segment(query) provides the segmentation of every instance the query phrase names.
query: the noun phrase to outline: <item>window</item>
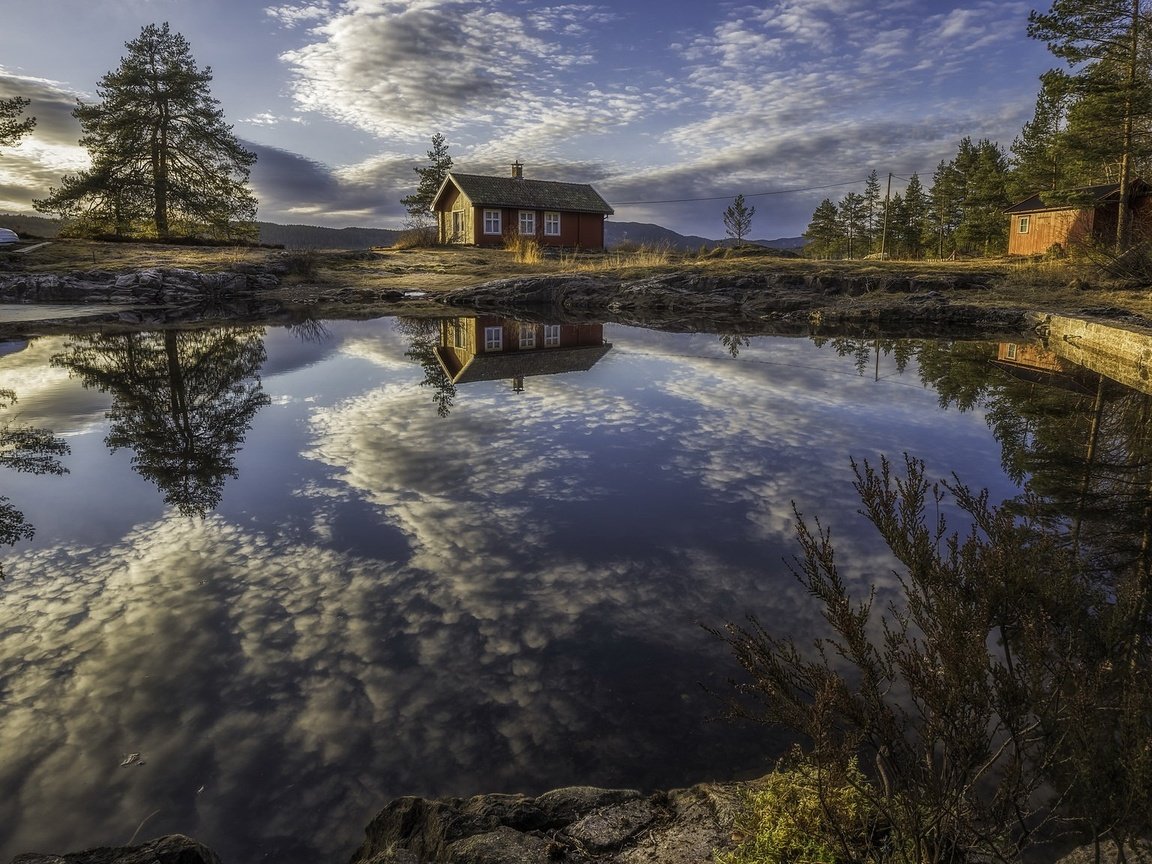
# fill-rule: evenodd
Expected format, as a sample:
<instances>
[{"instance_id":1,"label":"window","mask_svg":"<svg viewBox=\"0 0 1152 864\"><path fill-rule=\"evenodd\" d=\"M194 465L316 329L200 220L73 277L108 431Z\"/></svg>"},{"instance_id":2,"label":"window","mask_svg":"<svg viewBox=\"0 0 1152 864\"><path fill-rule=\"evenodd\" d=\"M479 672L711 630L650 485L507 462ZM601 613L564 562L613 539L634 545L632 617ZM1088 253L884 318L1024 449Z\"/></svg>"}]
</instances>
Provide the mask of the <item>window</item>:
<instances>
[{"instance_id":1,"label":"window","mask_svg":"<svg viewBox=\"0 0 1152 864\"><path fill-rule=\"evenodd\" d=\"M1018 233L1025 234L1029 231L1029 216L1020 216L1018 222Z\"/></svg>"},{"instance_id":2,"label":"window","mask_svg":"<svg viewBox=\"0 0 1152 864\"><path fill-rule=\"evenodd\" d=\"M560 325L544 325L544 347L555 347L560 345Z\"/></svg>"},{"instance_id":3,"label":"window","mask_svg":"<svg viewBox=\"0 0 1152 864\"><path fill-rule=\"evenodd\" d=\"M502 233L501 220L501 211L497 209L484 209L484 234L489 235L499 235Z\"/></svg>"},{"instance_id":4,"label":"window","mask_svg":"<svg viewBox=\"0 0 1152 864\"><path fill-rule=\"evenodd\" d=\"M1018 345L1010 343L1006 347L1006 359L1011 360L1017 360L1017 351Z\"/></svg>"},{"instance_id":5,"label":"window","mask_svg":"<svg viewBox=\"0 0 1152 864\"><path fill-rule=\"evenodd\" d=\"M544 232L545 236L559 237L561 233L560 220L560 212L546 212L544 215Z\"/></svg>"},{"instance_id":6,"label":"window","mask_svg":"<svg viewBox=\"0 0 1152 864\"><path fill-rule=\"evenodd\" d=\"M524 349L531 349L536 347L536 330L534 325L528 324L521 324L519 335L519 348Z\"/></svg>"},{"instance_id":7,"label":"window","mask_svg":"<svg viewBox=\"0 0 1152 864\"><path fill-rule=\"evenodd\" d=\"M502 349L502 341L503 331L502 327L485 327L484 331L485 351L498 351Z\"/></svg>"},{"instance_id":8,"label":"window","mask_svg":"<svg viewBox=\"0 0 1152 864\"><path fill-rule=\"evenodd\" d=\"M535 235L536 231L536 215L534 211L519 211L519 233L522 235Z\"/></svg>"}]
</instances>

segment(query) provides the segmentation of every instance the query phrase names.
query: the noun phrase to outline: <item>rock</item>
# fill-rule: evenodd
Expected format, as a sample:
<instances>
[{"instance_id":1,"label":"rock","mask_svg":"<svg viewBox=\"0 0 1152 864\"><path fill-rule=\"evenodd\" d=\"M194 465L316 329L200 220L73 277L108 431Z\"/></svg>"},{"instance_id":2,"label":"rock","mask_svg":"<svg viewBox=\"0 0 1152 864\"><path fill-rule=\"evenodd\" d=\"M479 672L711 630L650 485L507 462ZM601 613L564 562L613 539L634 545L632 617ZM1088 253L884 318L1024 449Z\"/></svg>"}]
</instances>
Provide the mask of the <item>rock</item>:
<instances>
[{"instance_id":1,"label":"rock","mask_svg":"<svg viewBox=\"0 0 1152 864\"><path fill-rule=\"evenodd\" d=\"M11 864L221 864L220 860L210 849L183 835L167 835L139 846L129 847L104 847L76 853L61 855L30 853L18 855Z\"/></svg>"},{"instance_id":2,"label":"rock","mask_svg":"<svg viewBox=\"0 0 1152 864\"><path fill-rule=\"evenodd\" d=\"M540 836L522 833L511 828L501 826L494 831L472 836L448 845L446 859L454 864L552 864L554 844Z\"/></svg>"},{"instance_id":3,"label":"rock","mask_svg":"<svg viewBox=\"0 0 1152 864\"><path fill-rule=\"evenodd\" d=\"M565 829L565 834L583 850L595 854L619 849L660 817L660 812L651 801L640 799L601 809L589 814Z\"/></svg>"},{"instance_id":4,"label":"rock","mask_svg":"<svg viewBox=\"0 0 1152 864\"><path fill-rule=\"evenodd\" d=\"M690 789L646 796L635 790L570 787L554 790L535 798L518 795L484 795L465 800L404 798L392 800L368 826L365 841L349 864L408 864L402 853L414 854L416 861L443 864L548 864L552 862L580 862L584 864L624 864L630 862L685 864L710 860L714 850L731 848L731 826L743 784L701 785Z\"/></svg>"},{"instance_id":5,"label":"rock","mask_svg":"<svg viewBox=\"0 0 1152 864\"><path fill-rule=\"evenodd\" d=\"M150 268L119 274L101 270L77 271L64 276L53 274L20 274L0 277L0 301L41 302L111 302L167 304L175 303L184 304L200 302L208 298L215 300L248 296L258 291L268 290L279 286L279 278L269 269L254 271L250 266L245 272L201 273L181 268Z\"/></svg>"}]
</instances>

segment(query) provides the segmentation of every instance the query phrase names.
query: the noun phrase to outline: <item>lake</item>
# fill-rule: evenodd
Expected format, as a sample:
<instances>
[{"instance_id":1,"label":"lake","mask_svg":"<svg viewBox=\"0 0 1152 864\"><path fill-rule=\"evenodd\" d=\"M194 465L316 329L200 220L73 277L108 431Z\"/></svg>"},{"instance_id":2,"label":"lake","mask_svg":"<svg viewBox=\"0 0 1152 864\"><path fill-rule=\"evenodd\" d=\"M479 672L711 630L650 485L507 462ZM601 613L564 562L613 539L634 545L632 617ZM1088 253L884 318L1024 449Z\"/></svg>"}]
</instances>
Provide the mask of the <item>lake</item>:
<instances>
[{"instance_id":1,"label":"lake","mask_svg":"<svg viewBox=\"0 0 1152 864\"><path fill-rule=\"evenodd\" d=\"M1066 362L1039 344L794 338L664 333L620 326L463 319L306 322L300 326L43 338L0 344L0 420L9 459L0 462L3 624L0 628L0 859L26 851L61 852L179 832L194 836L230 862L346 861L371 817L389 797L542 791L571 783L651 789L763 774L785 746L774 731L720 719L729 678L741 674L724 645L702 628L757 615L772 631L807 639L819 633L819 613L784 564L795 552L793 507L830 528L848 579L884 602L895 588L890 556L858 509L850 460L923 458L932 477L958 476L1000 503L1031 489L1101 562L1135 553L1149 479L1132 477L1150 398Z\"/></svg>"}]
</instances>

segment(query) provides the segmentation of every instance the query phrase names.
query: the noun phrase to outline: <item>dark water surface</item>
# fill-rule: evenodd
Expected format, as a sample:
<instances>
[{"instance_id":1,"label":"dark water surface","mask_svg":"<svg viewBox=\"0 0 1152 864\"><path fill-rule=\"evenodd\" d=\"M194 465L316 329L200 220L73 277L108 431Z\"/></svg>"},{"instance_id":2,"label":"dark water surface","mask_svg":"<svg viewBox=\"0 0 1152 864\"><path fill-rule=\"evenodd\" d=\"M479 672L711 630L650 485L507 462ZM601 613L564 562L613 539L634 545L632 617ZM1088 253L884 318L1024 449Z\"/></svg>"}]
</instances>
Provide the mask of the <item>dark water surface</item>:
<instances>
[{"instance_id":1,"label":"dark water surface","mask_svg":"<svg viewBox=\"0 0 1152 864\"><path fill-rule=\"evenodd\" d=\"M0 584L0 860L24 851L62 852L180 831L195 836L231 863L345 861L388 796L526 792L575 783L652 788L753 775L769 767L781 743L765 730L712 721L720 706L700 685L720 688L737 667L699 624L738 620L751 610L779 633L816 634L817 614L780 561L794 553L792 503L832 528L840 559L857 585L892 588L888 555L857 511L850 461L912 453L937 477L955 471L999 502L1040 481L1053 502L1083 481L1068 465L1102 384L1075 370L1004 358L1005 346L673 335L613 326L570 333L504 325L498 355L515 345L529 360L469 356L493 322L422 326L384 319L296 328L38 339L0 349L0 388L16 395L0 423L30 426L69 446L56 475L0 466L11 545L0 545L7 580Z\"/></svg>"}]
</instances>

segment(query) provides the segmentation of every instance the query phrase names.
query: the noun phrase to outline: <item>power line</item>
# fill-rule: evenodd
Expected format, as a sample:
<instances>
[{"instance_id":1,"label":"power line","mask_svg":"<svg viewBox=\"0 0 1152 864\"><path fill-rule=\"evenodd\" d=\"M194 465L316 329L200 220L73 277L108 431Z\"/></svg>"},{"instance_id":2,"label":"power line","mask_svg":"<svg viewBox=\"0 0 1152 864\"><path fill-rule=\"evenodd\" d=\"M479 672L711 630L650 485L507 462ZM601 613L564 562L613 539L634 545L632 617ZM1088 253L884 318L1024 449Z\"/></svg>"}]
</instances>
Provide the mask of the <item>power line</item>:
<instances>
[{"instance_id":1,"label":"power line","mask_svg":"<svg viewBox=\"0 0 1152 864\"><path fill-rule=\"evenodd\" d=\"M819 190L860 184L866 182L866 178L864 179L814 186L767 191L757 193L745 194L744 198L750 198ZM734 197L733 195L644 201L610 202L611 206L630 206L711 201L728 200Z\"/></svg>"}]
</instances>

